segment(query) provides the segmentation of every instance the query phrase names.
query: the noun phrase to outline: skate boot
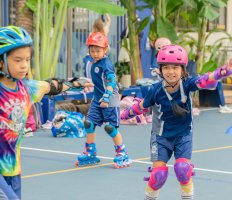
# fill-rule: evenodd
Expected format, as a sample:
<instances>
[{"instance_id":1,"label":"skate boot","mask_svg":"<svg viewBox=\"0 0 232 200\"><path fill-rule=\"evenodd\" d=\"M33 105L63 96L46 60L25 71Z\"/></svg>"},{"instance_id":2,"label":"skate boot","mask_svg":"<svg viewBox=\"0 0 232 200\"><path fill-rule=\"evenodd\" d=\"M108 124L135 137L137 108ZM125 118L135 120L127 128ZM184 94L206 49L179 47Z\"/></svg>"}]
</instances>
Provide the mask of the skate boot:
<instances>
[{"instance_id":1,"label":"skate boot","mask_svg":"<svg viewBox=\"0 0 232 200\"><path fill-rule=\"evenodd\" d=\"M96 147L95 143L91 143L91 144L86 143L85 147L86 149L86 151L82 154L78 156L77 157L77 161L75 163L76 166L82 167L92 165L98 164L100 161L100 159L96 157Z\"/></svg>"},{"instance_id":2,"label":"skate boot","mask_svg":"<svg viewBox=\"0 0 232 200\"><path fill-rule=\"evenodd\" d=\"M120 168L129 167L132 162L128 155L126 151L125 145L123 144L122 144L118 146L115 146L116 156L113 161L114 161L114 166L116 169Z\"/></svg>"}]
</instances>

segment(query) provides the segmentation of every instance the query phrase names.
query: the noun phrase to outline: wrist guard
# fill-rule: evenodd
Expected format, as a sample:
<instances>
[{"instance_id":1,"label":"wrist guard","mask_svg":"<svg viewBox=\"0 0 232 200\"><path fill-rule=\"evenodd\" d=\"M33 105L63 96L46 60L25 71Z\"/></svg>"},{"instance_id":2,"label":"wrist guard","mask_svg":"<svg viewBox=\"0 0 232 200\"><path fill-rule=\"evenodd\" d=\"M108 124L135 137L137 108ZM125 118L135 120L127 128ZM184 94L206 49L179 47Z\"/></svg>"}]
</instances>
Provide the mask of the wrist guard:
<instances>
[{"instance_id":1,"label":"wrist guard","mask_svg":"<svg viewBox=\"0 0 232 200\"><path fill-rule=\"evenodd\" d=\"M221 80L221 79L231 75L232 74L232 70L227 70L227 65L225 65L221 67L216 69L214 72L214 79L217 80ZM223 69L226 73L223 75L221 73Z\"/></svg>"},{"instance_id":2,"label":"wrist guard","mask_svg":"<svg viewBox=\"0 0 232 200\"><path fill-rule=\"evenodd\" d=\"M70 88L83 89L86 82L87 84L88 80L89 79L83 78L79 78L79 79L75 77L70 80L63 83L68 86ZM75 86L74 83L75 81L79 83L79 86Z\"/></svg>"},{"instance_id":3,"label":"wrist guard","mask_svg":"<svg viewBox=\"0 0 232 200\"><path fill-rule=\"evenodd\" d=\"M63 84L64 80L62 79L53 78L45 80L45 81L49 83L50 87L50 89L49 93L46 94L49 95L56 95L62 92L63 88ZM52 82L55 81L56 81L58 85L59 86L57 86Z\"/></svg>"},{"instance_id":4,"label":"wrist guard","mask_svg":"<svg viewBox=\"0 0 232 200\"><path fill-rule=\"evenodd\" d=\"M214 80L209 80L209 73L207 73L199 77L195 83L197 84L199 88L204 89L212 89L216 88L218 81Z\"/></svg>"},{"instance_id":5,"label":"wrist guard","mask_svg":"<svg viewBox=\"0 0 232 200\"><path fill-rule=\"evenodd\" d=\"M109 90L106 90L102 97L101 103L102 102L109 103L110 99L111 95L112 97L113 92Z\"/></svg>"},{"instance_id":6,"label":"wrist guard","mask_svg":"<svg viewBox=\"0 0 232 200\"><path fill-rule=\"evenodd\" d=\"M132 106L128 108L124 111L123 112L120 117L123 121L124 120L130 119L138 115L142 114L149 111L148 110L147 108L143 109L139 107L141 106L139 105L142 100L138 98L136 98L132 101L136 101L136 103L132 105Z\"/></svg>"}]
</instances>

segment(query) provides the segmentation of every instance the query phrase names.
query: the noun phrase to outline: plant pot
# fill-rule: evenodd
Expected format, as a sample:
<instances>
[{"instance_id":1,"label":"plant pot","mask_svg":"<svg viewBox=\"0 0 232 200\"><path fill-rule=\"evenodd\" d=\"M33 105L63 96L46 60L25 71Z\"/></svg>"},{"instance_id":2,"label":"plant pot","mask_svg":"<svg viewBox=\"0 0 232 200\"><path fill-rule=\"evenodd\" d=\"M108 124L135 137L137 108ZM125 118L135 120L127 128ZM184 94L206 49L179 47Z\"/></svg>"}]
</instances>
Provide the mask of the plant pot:
<instances>
[{"instance_id":1,"label":"plant pot","mask_svg":"<svg viewBox=\"0 0 232 200\"><path fill-rule=\"evenodd\" d=\"M131 75L129 74L127 75L122 75L121 81L120 82L124 88L129 88L131 85Z\"/></svg>"}]
</instances>

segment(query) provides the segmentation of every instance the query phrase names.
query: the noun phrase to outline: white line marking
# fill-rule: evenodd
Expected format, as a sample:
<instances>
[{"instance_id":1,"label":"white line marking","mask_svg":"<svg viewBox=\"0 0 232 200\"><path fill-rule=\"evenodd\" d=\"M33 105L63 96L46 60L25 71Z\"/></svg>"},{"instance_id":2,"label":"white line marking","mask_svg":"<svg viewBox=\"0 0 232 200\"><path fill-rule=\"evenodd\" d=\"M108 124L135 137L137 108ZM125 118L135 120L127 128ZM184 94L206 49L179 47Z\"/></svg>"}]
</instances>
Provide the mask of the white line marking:
<instances>
[{"instance_id":1,"label":"white line marking","mask_svg":"<svg viewBox=\"0 0 232 200\"><path fill-rule=\"evenodd\" d=\"M61 154L76 155L80 155L80 153L76 153L70 152L60 151L44 149L35 148L25 147L21 147L21 149L28 150L39 151L43 152L56 153ZM202 171L216 173L227 174L231 174L232 176L232 172L228 171L215 170L200 168L194 168L195 171ZM147 161L133 160L131 161L135 163L147 164L151 165L152 163ZM111 157L97 156L102 159L113 160L113 158ZM173 167L173 165L168 165L169 167Z\"/></svg>"}]
</instances>

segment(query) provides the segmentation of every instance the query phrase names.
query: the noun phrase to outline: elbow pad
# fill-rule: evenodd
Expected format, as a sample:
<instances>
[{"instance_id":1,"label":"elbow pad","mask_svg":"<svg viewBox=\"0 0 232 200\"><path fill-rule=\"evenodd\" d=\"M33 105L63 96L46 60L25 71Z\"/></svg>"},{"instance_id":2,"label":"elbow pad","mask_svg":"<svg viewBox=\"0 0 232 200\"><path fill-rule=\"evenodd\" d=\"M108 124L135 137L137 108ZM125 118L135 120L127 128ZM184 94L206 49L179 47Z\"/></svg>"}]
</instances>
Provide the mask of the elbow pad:
<instances>
[{"instance_id":1,"label":"elbow pad","mask_svg":"<svg viewBox=\"0 0 232 200\"><path fill-rule=\"evenodd\" d=\"M148 112L148 108L143 108L145 109L140 108L140 105L139 105L142 100L138 98L135 98L133 101L137 102L134 104L130 107L129 107L125 110L124 110L120 116L121 119L124 120L130 119L138 115L142 114L146 112Z\"/></svg>"},{"instance_id":2,"label":"elbow pad","mask_svg":"<svg viewBox=\"0 0 232 200\"><path fill-rule=\"evenodd\" d=\"M115 74L110 73L112 74L107 75L106 80L107 78L107 86L111 86L114 90L116 87L116 79Z\"/></svg>"}]
</instances>

